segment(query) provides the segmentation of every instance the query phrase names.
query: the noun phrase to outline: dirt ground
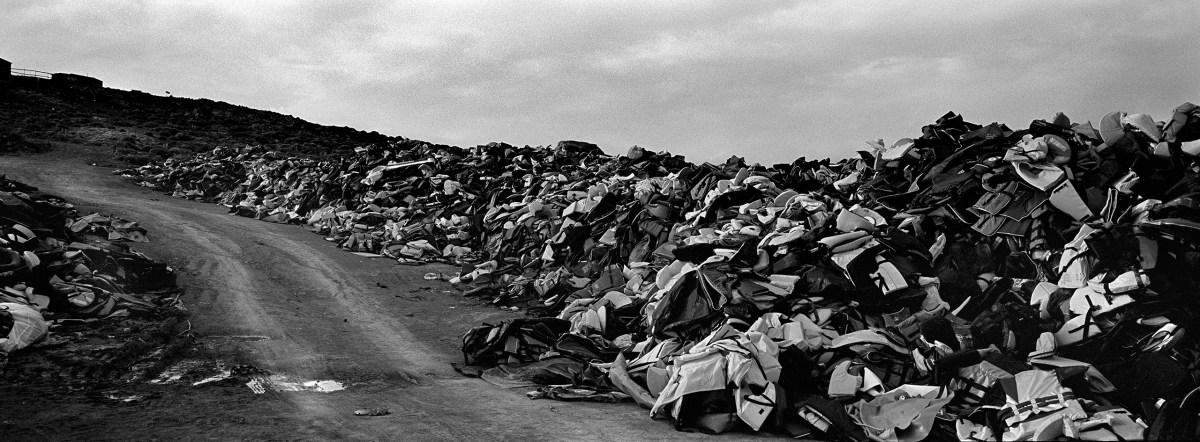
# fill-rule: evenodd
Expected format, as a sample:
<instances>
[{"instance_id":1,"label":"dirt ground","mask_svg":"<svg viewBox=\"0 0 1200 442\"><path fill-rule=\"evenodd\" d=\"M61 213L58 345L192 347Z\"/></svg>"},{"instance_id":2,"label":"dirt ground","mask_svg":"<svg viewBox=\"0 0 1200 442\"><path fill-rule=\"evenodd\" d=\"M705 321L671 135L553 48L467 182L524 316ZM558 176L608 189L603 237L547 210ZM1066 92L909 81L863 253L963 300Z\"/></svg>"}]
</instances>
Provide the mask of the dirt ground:
<instances>
[{"instance_id":1,"label":"dirt ground","mask_svg":"<svg viewBox=\"0 0 1200 442\"><path fill-rule=\"evenodd\" d=\"M178 273L196 342L182 355L180 379L167 382L113 382L78 385L50 377L0 386L0 440L210 440L664 440L709 438L703 435L676 432L668 422L650 420L647 411L632 404L589 404L526 399L526 389L504 389L454 372L450 364L460 360L459 338L471 325L520 316L462 297L447 283L422 279L426 272L454 273L448 265L402 266L389 259L363 258L343 251L300 226L275 224L229 215L224 207L174 198L130 184L103 165L110 149L63 145L46 154L0 157L0 173L74 202L84 214L95 210L138 221L150 231L151 244L135 244L135 249L172 266ZM335 380L347 387L339 392L271 391L257 395L238 377L195 385L203 371L188 372L187 367L262 370L300 380ZM364 408L388 408L392 414L375 417L356 417L353 411ZM759 435L719 435L724 441Z\"/></svg>"}]
</instances>

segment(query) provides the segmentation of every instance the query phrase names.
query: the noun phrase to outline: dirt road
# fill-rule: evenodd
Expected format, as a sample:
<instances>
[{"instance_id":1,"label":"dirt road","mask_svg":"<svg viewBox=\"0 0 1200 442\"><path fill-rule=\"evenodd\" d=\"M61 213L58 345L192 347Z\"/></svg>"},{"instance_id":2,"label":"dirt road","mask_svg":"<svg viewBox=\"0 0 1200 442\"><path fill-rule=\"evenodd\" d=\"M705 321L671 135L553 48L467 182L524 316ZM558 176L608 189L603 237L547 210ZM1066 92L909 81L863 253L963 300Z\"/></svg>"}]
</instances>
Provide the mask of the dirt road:
<instances>
[{"instance_id":1,"label":"dirt road","mask_svg":"<svg viewBox=\"0 0 1200 442\"><path fill-rule=\"evenodd\" d=\"M42 386L6 386L0 395L9 394L0 433L40 439L305 439L410 440L666 440L704 437L674 431L670 424L649 419L646 411L631 404L582 404L526 399L525 390L504 390L478 379L463 378L449 366L460 359L458 339L471 325L517 316L462 297L445 282L423 280L424 272L454 272L449 266L405 267L386 259L363 258L338 250L333 244L299 226L274 224L228 215L223 207L178 199L135 186L114 175L111 168L89 165L89 160L107 154L100 149L75 146L40 155L0 157L0 173L73 201L84 210L97 210L136 220L150 231L151 242L134 248L177 268L194 329L213 350L213 357L306 379L333 379L348 387L338 392L270 392L258 396L243 384L148 386L149 398L123 403L56 388L49 382ZM354 409L387 407L393 414L379 417L355 417Z\"/></svg>"}]
</instances>

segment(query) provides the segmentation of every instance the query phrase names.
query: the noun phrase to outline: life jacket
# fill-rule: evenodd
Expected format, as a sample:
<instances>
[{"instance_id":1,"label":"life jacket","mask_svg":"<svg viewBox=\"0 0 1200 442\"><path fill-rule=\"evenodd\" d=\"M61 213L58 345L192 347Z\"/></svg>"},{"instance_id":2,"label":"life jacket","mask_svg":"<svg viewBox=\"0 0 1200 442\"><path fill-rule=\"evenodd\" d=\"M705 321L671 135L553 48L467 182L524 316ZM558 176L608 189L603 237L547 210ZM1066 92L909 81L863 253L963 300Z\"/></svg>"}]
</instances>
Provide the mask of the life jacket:
<instances>
[{"instance_id":1,"label":"life jacket","mask_svg":"<svg viewBox=\"0 0 1200 442\"><path fill-rule=\"evenodd\" d=\"M959 410L964 414L968 414L979 406L989 404L990 394L992 388L999 380L1012 377L1012 374L989 362L984 361L978 364L960 368L956 376L952 378L949 385L955 392L955 397L948 405L948 409Z\"/></svg>"},{"instance_id":2,"label":"life jacket","mask_svg":"<svg viewBox=\"0 0 1200 442\"><path fill-rule=\"evenodd\" d=\"M1011 378L1003 378L998 381L1004 389L1006 400L998 416L1008 428L1004 435L1004 440L1022 440L1031 437L1039 426L1047 420L1067 418L1072 419L1085 419L1087 414L1071 389L1063 386L1059 380L1057 372L1034 369L1018 373Z\"/></svg>"},{"instance_id":3,"label":"life jacket","mask_svg":"<svg viewBox=\"0 0 1200 442\"><path fill-rule=\"evenodd\" d=\"M466 365L490 367L506 363L515 363L536 361L544 353L553 348L559 337L565 333L572 324L568 321L556 318L539 318L535 319L516 319L495 325L486 324L475 327L465 333L462 339L462 351Z\"/></svg>"}]
</instances>

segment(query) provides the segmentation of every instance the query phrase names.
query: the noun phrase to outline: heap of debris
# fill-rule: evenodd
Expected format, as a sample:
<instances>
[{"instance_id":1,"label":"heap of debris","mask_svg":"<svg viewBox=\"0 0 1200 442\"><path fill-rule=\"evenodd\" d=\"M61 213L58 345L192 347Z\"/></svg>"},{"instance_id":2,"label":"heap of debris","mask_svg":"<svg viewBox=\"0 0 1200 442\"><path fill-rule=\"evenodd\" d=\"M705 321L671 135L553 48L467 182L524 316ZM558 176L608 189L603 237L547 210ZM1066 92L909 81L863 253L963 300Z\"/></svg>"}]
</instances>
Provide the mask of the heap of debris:
<instances>
[{"instance_id":1,"label":"heap of debris","mask_svg":"<svg viewBox=\"0 0 1200 442\"><path fill-rule=\"evenodd\" d=\"M36 188L0 176L0 370L10 382L28 378L65 377L82 381L133 379L149 375L161 362L164 348L172 344L178 319L185 316L173 269L132 250L129 243L148 241L145 230L133 221L96 214L81 216L68 200L40 192Z\"/></svg>"},{"instance_id":2,"label":"heap of debris","mask_svg":"<svg viewBox=\"0 0 1200 442\"><path fill-rule=\"evenodd\" d=\"M352 252L389 255L406 264L440 260L464 264L454 283L497 304L528 307L531 318L474 328L463 337L464 372L499 383L544 385L529 396L565 400L636 401L680 428L719 433L738 428L807 437L886 440L957 439L1095 439L1195 437L1200 395L1190 394L1200 379L1200 346L1192 334L1199 311L1193 292L1200 283L1200 108L1187 102L1161 123L1145 114L1108 113L1097 124L1072 122L1061 113L1017 131L998 123L980 126L949 112L912 139L872 143L855 158L761 166L735 157L723 164L689 164L681 157L634 148L615 158L586 143L562 142L552 149L493 144L464 149L405 140L384 148L368 147L335 162L285 157L252 149L220 149L194 158L120 172L148 186L230 206L232 212L271 221L308 224Z\"/></svg>"}]
</instances>

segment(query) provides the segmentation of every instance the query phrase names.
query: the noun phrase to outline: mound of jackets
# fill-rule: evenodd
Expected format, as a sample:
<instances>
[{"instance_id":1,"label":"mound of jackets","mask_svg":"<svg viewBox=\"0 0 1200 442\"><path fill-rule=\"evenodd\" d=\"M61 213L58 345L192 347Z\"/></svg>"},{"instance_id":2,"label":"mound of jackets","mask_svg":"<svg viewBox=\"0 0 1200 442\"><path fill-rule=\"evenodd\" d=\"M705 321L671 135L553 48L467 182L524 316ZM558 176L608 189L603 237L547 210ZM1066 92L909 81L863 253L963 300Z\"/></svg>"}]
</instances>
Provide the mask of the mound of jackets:
<instances>
[{"instance_id":1,"label":"mound of jackets","mask_svg":"<svg viewBox=\"0 0 1200 442\"><path fill-rule=\"evenodd\" d=\"M26 348L46 338L53 324L69 321L84 322L113 317L152 316L177 303L175 275L170 268L130 249L127 243L147 241L145 229L131 221L95 214L80 216L70 203L59 197L39 192L37 188L0 176L0 359L12 352Z\"/></svg>"},{"instance_id":2,"label":"mound of jackets","mask_svg":"<svg viewBox=\"0 0 1200 442\"><path fill-rule=\"evenodd\" d=\"M589 143L562 141L554 149L516 148L499 142L470 149L406 140L387 145L357 148L352 156L333 158L292 158L250 147L239 149L221 148L186 159L178 159L116 172L148 187L171 192L176 196L223 204L238 215L275 222L305 224L352 253L389 256L406 263L443 262L481 262L483 258L498 254L484 252L484 216L490 208L506 204L509 200L520 201L528 188L594 180L597 175L614 170L616 160ZM682 158L662 158L655 162L682 163Z\"/></svg>"},{"instance_id":3,"label":"mound of jackets","mask_svg":"<svg viewBox=\"0 0 1200 442\"><path fill-rule=\"evenodd\" d=\"M871 142L853 158L758 165L734 156L722 164L691 164L676 156L631 148L626 155L610 157L587 143L563 142L553 148L518 148L496 143L466 150L411 141L361 149L348 159L289 159L247 148L122 172L156 188L228 204L242 215L311 225L353 252L387 254L407 263L439 258L464 265L453 284L500 305L525 307L530 319L476 328L464 335L462 372L511 381L518 378L624 394L682 429L774 431L801 437L888 440L947 438L990 440L1196 437L1200 351L1194 333L1197 309L1192 293L1200 280L1200 166L1200 108L1187 102L1161 121L1144 114L1108 113L1097 124L1073 122L1062 113L1015 131L1002 124L976 125L950 112L910 139Z\"/></svg>"},{"instance_id":4,"label":"mound of jackets","mask_svg":"<svg viewBox=\"0 0 1200 442\"><path fill-rule=\"evenodd\" d=\"M660 180L638 176L626 183L615 177L589 187L560 212L515 225L518 235L536 230L539 220L567 219L541 243L540 267L505 257L462 276L466 279L491 278L502 269L548 308L530 312L553 315L563 334L542 336L543 346L528 347L521 338L489 333L508 325L482 326L464 336L465 373L521 372L521 368L570 355L582 364L552 379L594 389L620 391L682 429L708 432L769 431L799 437L863 440L997 440L1195 438L1200 410L1200 347L1186 331L1197 327L1194 286L1197 282L1200 213L1191 207L1200 185L1200 111L1184 104L1165 123L1117 113L1104 116L1098 129L1057 116L1015 131L999 124L972 125L953 113L922 129L923 136L862 152L857 159L828 164L795 163L791 169L731 164L694 166ZM570 335L587 337L599 352L565 352L556 345ZM503 345L480 345L488 336L503 337ZM499 208L524 216L519 203ZM576 221L588 232L573 240ZM617 194L614 215L603 208ZM526 204L553 202L542 197Z\"/></svg>"}]
</instances>

